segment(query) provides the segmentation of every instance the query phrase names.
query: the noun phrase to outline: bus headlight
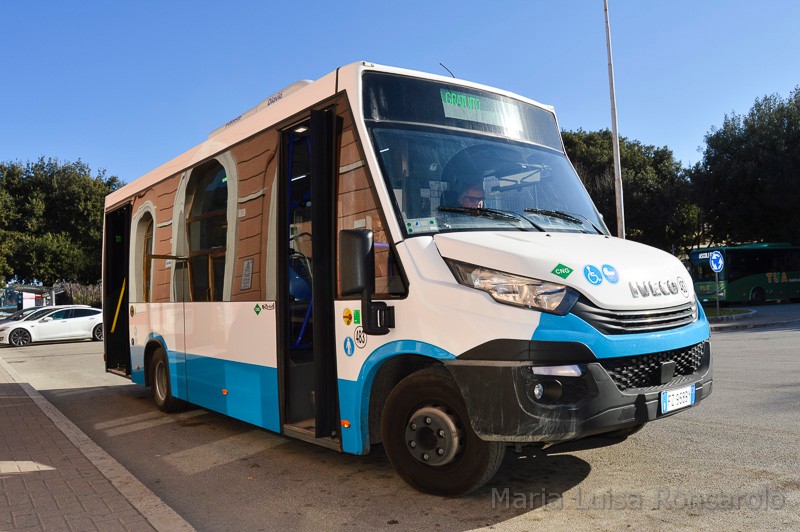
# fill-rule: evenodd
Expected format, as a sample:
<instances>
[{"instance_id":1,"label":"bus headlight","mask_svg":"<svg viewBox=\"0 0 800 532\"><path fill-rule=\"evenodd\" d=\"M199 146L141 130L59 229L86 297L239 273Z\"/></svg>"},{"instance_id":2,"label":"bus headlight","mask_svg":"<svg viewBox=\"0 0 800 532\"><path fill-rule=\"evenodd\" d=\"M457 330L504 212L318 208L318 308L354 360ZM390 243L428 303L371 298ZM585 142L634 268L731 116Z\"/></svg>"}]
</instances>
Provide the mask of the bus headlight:
<instances>
[{"instance_id":1,"label":"bus headlight","mask_svg":"<svg viewBox=\"0 0 800 532\"><path fill-rule=\"evenodd\" d=\"M574 290L564 285L536 279L519 276L453 260L445 259L456 279L462 285L487 292L491 297L500 303L548 312L564 316L572 308L579 298L579 294Z\"/></svg>"}]
</instances>

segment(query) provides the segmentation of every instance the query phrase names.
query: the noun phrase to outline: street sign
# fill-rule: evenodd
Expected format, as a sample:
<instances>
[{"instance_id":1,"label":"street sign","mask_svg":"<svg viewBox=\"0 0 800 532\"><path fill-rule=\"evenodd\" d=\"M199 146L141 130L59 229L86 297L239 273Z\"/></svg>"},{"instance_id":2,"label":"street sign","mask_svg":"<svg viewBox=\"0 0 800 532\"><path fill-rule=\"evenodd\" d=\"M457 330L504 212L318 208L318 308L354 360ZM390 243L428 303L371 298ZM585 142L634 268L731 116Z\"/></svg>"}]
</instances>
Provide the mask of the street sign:
<instances>
[{"instance_id":1,"label":"street sign","mask_svg":"<svg viewBox=\"0 0 800 532\"><path fill-rule=\"evenodd\" d=\"M719 273L723 269L724 265L724 259L722 254L718 251L713 251L710 255L709 260L709 264L711 268L715 273Z\"/></svg>"}]
</instances>

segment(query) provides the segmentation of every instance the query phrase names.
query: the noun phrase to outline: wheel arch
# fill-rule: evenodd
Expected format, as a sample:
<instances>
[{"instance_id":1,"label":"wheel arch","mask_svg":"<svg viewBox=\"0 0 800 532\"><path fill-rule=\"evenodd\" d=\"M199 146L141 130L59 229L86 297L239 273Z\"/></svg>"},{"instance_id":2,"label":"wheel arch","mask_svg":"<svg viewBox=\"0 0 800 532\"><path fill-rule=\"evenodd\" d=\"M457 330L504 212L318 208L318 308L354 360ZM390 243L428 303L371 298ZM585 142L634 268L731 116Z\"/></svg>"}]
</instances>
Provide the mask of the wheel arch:
<instances>
[{"instance_id":1,"label":"wheel arch","mask_svg":"<svg viewBox=\"0 0 800 532\"><path fill-rule=\"evenodd\" d=\"M145 347L143 362L144 366L145 380L145 386L151 386L152 384L151 365L154 352L159 348L163 348L166 353L166 347L160 339L156 338L150 338Z\"/></svg>"},{"instance_id":2,"label":"wheel arch","mask_svg":"<svg viewBox=\"0 0 800 532\"><path fill-rule=\"evenodd\" d=\"M381 422L382 414L387 398L396 385L406 377L418 371L435 366L442 366L441 360L418 354L401 354L387 360L377 368L369 390L368 417L368 424L367 431L370 445L381 443Z\"/></svg>"},{"instance_id":3,"label":"wheel arch","mask_svg":"<svg viewBox=\"0 0 800 532\"><path fill-rule=\"evenodd\" d=\"M28 344L32 343L37 340L37 338L30 329L20 326L16 326L9 329L8 332L8 345L11 346L15 345L11 343L11 337L14 332L19 331L23 331L27 334L29 339Z\"/></svg>"}]
</instances>

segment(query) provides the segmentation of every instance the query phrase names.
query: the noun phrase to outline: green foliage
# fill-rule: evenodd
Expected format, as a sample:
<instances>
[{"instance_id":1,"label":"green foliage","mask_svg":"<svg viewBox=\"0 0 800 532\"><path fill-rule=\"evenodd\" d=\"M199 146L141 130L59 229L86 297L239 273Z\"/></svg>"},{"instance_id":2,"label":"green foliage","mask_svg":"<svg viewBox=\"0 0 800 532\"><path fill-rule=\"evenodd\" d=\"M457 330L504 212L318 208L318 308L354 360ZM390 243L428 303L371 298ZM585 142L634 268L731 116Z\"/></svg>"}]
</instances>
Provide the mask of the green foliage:
<instances>
[{"instance_id":1,"label":"green foliage","mask_svg":"<svg viewBox=\"0 0 800 532\"><path fill-rule=\"evenodd\" d=\"M720 243L733 243L763 241L785 241L796 242L800 240L800 218L797 214L797 206L800 202L800 85L785 100L774 94L758 99L746 115L726 115L721 128L712 128L705 138L706 146L702 161L689 171L702 214L702 221L708 240Z\"/></svg>"},{"instance_id":2,"label":"green foliage","mask_svg":"<svg viewBox=\"0 0 800 532\"><path fill-rule=\"evenodd\" d=\"M675 253L682 252L692 243L698 208L692 204L691 184L669 148L645 145L621 137L620 142L626 233L628 238ZM611 131L586 132L579 130L573 132L564 130L563 135L567 153L613 235L617 233L612 140Z\"/></svg>"},{"instance_id":3,"label":"green foliage","mask_svg":"<svg viewBox=\"0 0 800 532\"><path fill-rule=\"evenodd\" d=\"M58 281L76 281L95 284L100 278L101 249L104 196L122 186L117 177L106 177L103 170L93 176L90 167L81 161L61 163L56 159L42 159L25 164L14 162L0 163L0 281L15 279L19 282L40 281L46 285L51 285Z\"/></svg>"}]
</instances>

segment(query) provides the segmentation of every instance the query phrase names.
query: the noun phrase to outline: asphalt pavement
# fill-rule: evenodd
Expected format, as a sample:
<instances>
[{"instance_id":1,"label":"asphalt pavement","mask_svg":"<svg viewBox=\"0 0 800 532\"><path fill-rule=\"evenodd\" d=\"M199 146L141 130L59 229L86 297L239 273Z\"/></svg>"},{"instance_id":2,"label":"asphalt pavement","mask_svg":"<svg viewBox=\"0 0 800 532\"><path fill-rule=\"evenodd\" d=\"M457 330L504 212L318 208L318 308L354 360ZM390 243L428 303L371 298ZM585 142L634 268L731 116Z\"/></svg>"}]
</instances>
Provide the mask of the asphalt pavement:
<instances>
[{"instance_id":1,"label":"asphalt pavement","mask_svg":"<svg viewBox=\"0 0 800 532\"><path fill-rule=\"evenodd\" d=\"M50 530L193 530L192 526L79 429L3 360L0 352L0 513L0 530L27 529ZM712 332L716 332L800 323L800 304L770 304L757 307L745 307L749 312L734 319L714 320L711 325Z\"/></svg>"}]
</instances>

